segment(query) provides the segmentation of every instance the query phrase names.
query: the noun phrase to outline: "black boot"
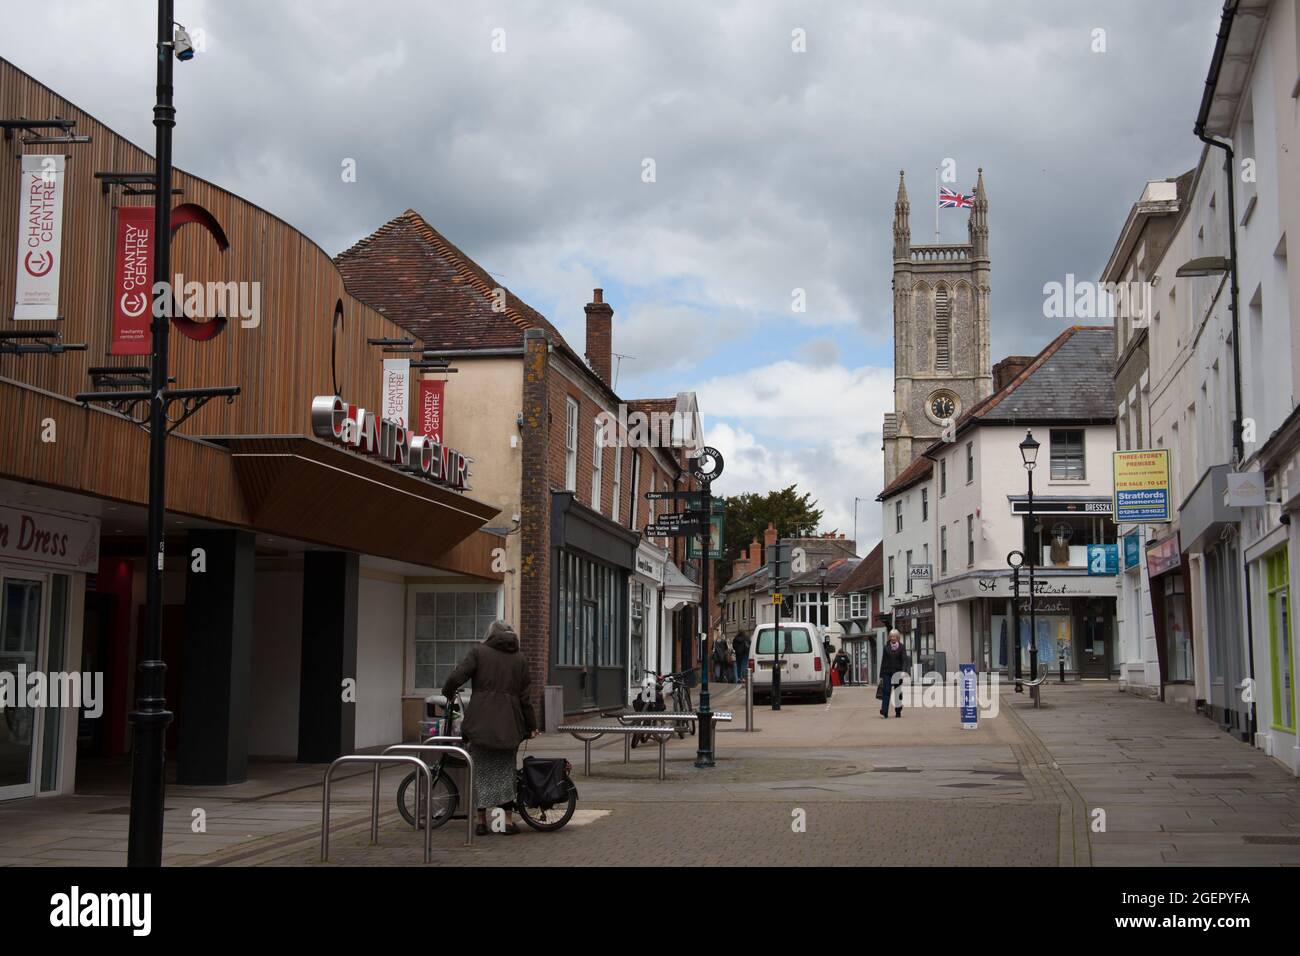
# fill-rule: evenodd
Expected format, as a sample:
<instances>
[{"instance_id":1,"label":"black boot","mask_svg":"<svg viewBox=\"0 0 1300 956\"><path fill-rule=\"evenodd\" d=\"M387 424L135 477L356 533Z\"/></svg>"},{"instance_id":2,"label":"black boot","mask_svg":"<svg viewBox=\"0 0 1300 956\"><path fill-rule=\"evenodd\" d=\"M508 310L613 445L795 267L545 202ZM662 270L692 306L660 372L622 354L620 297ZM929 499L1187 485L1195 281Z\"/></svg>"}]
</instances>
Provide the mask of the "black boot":
<instances>
[{"instance_id":1,"label":"black boot","mask_svg":"<svg viewBox=\"0 0 1300 956\"><path fill-rule=\"evenodd\" d=\"M895 708L895 718L901 718L902 706Z\"/></svg>"}]
</instances>

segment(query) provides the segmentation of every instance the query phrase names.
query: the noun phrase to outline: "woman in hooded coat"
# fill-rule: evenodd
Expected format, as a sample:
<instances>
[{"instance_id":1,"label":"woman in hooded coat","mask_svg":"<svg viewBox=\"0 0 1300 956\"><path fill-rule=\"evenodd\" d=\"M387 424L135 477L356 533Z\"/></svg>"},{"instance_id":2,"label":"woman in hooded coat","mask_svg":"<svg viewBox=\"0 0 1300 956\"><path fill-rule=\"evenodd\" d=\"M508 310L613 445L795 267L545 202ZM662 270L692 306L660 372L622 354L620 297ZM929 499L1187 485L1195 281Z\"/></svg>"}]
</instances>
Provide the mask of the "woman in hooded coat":
<instances>
[{"instance_id":1,"label":"woman in hooded coat","mask_svg":"<svg viewBox=\"0 0 1300 956\"><path fill-rule=\"evenodd\" d=\"M445 681L442 692L449 700L465 682L472 682L472 694L461 729L473 762L474 804L480 818L475 832L484 836L487 832L486 810L492 807L506 807L504 834L519 833L508 806L515 800L516 754L520 741L537 736L537 724L529 694L530 680L528 664L521 652L517 633L502 620L491 625L484 641L474 646Z\"/></svg>"}]
</instances>

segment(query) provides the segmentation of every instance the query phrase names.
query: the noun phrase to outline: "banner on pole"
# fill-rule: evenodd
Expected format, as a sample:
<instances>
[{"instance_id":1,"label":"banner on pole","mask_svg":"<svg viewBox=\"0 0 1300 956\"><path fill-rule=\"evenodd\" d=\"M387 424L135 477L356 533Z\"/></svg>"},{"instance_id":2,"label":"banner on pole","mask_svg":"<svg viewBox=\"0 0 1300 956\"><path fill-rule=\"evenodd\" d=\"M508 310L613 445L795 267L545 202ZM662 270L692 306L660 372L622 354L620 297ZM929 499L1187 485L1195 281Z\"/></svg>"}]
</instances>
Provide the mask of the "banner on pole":
<instances>
[{"instance_id":1,"label":"banner on pole","mask_svg":"<svg viewBox=\"0 0 1300 956\"><path fill-rule=\"evenodd\" d=\"M17 276L13 320L51 321L59 318L59 282L61 267L61 239L65 162L64 155L22 155L19 197L19 215L17 253Z\"/></svg>"},{"instance_id":2,"label":"banner on pole","mask_svg":"<svg viewBox=\"0 0 1300 956\"><path fill-rule=\"evenodd\" d=\"M437 380L423 380L420 382L417 427L420 434L424 435L439 443L443 442L444 405L446 381Z\"/></svg>"},{"instance_id":3,"label":"banner on pole","mask_svg":"<svg viewBox=\"0 0 1300 956\"><path fill-rule=\"evenodd\" d=\"M152 284L154 253L154 208L150 206L118 207L114 243L115 266L113 292L113 320L110 353L116 355L146 355L152 352L151 322Z\"/></svg>"},{"instance_id":4,"label":"banner on pole","mask_svg":"<svg viewBox=\"0 0 1300 956\"><path fill-rule=\"evenodd\" d=\"M384 360L382 411L382 418L395 422L406 428L409 423L409 391L410 363L409 359Z\"/></svg>"}]
</instances>

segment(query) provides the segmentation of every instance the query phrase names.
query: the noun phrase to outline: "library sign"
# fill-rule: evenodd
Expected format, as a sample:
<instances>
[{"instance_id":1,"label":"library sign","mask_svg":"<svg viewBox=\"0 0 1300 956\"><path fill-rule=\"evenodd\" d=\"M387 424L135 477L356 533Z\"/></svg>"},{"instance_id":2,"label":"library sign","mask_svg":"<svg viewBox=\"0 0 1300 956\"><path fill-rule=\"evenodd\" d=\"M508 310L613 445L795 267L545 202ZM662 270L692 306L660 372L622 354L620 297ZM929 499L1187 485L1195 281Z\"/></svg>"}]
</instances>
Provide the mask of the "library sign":
<instances>
[{"instance_id":1,"label":"library sign","mask_svg":"<svg viewBox=\"0 0 1300 956\"><path fill-rule=\"evenodd\" d=\"M424 478L436 484L462 492L469 490L470 466L473 460L458 451L389 419L380 417L373 412L344 402L338 395L314 397L311 412L312 429L315 436L394 464L401 469Z\"/></svg>"}]
</instances>

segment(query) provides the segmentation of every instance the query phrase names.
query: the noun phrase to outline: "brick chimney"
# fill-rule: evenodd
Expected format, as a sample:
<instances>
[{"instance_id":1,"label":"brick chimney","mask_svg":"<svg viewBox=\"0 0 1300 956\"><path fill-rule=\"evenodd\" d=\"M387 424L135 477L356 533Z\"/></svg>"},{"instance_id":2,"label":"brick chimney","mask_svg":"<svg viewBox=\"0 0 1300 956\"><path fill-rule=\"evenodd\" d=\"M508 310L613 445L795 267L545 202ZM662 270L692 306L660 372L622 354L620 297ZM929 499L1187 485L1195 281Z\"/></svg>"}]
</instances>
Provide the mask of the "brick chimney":
<instances>
[{"instance_id":1,"label":"brick chimney","mask_svg":"<svg viewBox=\"0 0 1300 956\"><path fill-rule=\"evenodd\" d=\"M586 357L591 367L607 385L611 385L611 343L613 310L611 306L603 302L603 290L597 287L593 292L593 301L585 306L586 322Z\"/></svg>"},{"instance_id":2,"label":"brick chimney","mask_svg":"<svg viewBox=\"0 0 1300 956\"><path fill-rule=\"evenodd\" d=\"M993 386L995 392L999 392L1033 363L1035 356L1025 356L1009 356L994 365L992 372L994 381Z\"/></svg>"},{"instance_id":3,"label":"brick chimney","mask_svg":"<svg viewBox=\"0 0 1300 956\"><path fill-rule=\"evenodd\" d=\"M763 563L766 563L768 551L772 545L777 543L778 539L778 534L773 524L769 522L767 527L764 532L764 540Z\"/></svg>"}]
</instances>

